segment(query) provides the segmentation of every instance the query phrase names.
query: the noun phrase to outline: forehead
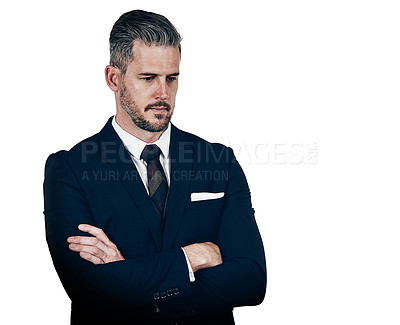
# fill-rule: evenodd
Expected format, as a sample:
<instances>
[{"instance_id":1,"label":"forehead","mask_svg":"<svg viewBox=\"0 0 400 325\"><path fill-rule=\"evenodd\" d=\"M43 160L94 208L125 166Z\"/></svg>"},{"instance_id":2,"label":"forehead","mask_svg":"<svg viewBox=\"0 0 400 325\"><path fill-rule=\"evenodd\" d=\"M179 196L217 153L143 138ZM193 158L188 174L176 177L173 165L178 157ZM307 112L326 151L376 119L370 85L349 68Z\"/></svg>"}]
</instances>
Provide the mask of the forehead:
<instances>
[{"instance_id":1,"label":"forehead","mask_svg":"<svg viewBox=\"0 0 400 325\"><path fill-rule=\"evenodd\" d=\"M179 48L174 46L160 46L152 45L148 46L142 42L135 42L133 46L133 60L128 66L128 70L138 73L149 72L147 73L168 74L175 73L179 72L180 56L179 52Z\"/></svg>"}]
</instances>

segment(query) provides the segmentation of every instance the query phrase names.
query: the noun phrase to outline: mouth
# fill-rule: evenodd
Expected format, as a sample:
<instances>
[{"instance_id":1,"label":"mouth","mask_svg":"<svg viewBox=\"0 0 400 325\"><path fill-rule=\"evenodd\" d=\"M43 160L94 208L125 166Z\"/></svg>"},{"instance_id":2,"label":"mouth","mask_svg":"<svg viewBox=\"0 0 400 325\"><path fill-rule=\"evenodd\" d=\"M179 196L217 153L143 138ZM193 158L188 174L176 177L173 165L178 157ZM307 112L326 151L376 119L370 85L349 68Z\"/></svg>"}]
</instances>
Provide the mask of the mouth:
<instances>
[{"instance_id":1,"label":"mouth","mask_svg":"<svg viewBox=\"0 0 400 325\"><path fill-rule=\"evenodd\" d=\"M150 111L151 110L159 112L165 111L168 109L164 106L152 106L154 107L150 107Z\"/></svg>"},{"instance_id":2,"label":"mouth","mask_svg":"<svg viewBox=\"0 0 400 325\"><path fill-rule=\"evenodd\" d=\"M164 102L157 102L159 103L152 104L147 106L145 110L146 111L150 110L151 111L158 114L165 112L169 112L171 110L171 106L168 103Z\"/></svg>"}]
</instances>

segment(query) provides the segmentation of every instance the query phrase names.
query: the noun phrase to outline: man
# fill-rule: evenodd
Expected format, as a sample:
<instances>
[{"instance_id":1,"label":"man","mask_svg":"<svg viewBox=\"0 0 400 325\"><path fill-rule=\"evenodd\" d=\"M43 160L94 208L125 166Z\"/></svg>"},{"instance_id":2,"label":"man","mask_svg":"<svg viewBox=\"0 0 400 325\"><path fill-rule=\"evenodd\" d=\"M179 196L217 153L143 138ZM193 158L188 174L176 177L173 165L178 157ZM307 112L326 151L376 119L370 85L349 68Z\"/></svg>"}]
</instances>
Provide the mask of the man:
<instances>
[{"instance_id":1,"label":"man","mask_svg":"<svg viewBox=\"0 0 400 325\"><path fill-rule=\"evenodd\" d=\"M251 207L250 194L245 177L230 148L217 144L213 144L176 128L170 121L174 109L178 83L181 46L179 33L165 17L157 14L136 10L123 14L115 24L110 35L110 64L105 68L106 83L116 96L116 113L99 133L81 142L68 151L61 151L49 157L46 164L44 187L46 235L53 262L64 287L72 302L71 324L234 324L232 309L237 306L260 304L264 298L266 285L266 271L263 247Z\"/></svg>"}]
</instances>

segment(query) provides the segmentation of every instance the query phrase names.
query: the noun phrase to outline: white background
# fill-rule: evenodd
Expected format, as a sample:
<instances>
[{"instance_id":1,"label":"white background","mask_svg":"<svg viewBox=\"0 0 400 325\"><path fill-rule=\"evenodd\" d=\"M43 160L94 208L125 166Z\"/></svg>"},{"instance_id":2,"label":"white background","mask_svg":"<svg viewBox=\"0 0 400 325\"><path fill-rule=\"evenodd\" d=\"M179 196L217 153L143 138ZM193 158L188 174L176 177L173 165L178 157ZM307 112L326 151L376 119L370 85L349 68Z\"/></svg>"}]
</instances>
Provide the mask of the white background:
<instances>
[{"instance_id":1,"label":"white background","mask_svg":"<svg viewBox=\"0 0 400 325\"><path fill-rule=\"evenodd\" d=\"M399 118L400 54L400 12L397 1L293 1L69 1L13 1L0 7L1 59L1 134L2 240L0 278L2 305L0 324L69 324L69 301L55 273L45 241L42 190L44 162L50 153L71 147L80 140L97 132L114 112L114 97L104 82L103 70L108 61L108 36L114 22L124 11L139 8L163 13L176 25L184 37L178 100L173 121L179 127L211 141L224 143L233 147L246 173L252 192L256 217L265 243L268 271L268 287L265 301L260 306L239 308L235 311L237 324L400 324L399 200L400 180Z\"/></svg>"}]
</instances>

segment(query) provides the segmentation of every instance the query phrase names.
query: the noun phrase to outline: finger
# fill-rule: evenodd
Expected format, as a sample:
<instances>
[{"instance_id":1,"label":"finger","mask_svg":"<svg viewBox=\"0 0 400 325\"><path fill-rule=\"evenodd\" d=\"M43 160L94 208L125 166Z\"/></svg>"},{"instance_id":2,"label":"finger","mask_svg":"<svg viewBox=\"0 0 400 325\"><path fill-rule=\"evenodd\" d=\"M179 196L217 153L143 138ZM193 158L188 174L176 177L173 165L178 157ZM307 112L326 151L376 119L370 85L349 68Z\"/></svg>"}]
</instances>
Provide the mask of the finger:
<instances>
[{"instance_id":1,"label":"finger","mask_svg":"<svg viewBox=\"0 0 400 325\"><path fill-rule=\"evenodd\" d=\"M87 224L80 224L78 227L78 229L84 232L86 232L94 236L100 240L106 245L114 248L115 247L116 247L114 243L110 241L108 237L105 235L104 231L100 228L95 227Z\"/></svg>"},{"instance_id":2,"label":"finger","mask_svg":"<svg viewBox=\"0 0 400 325\"><path fill-rule=\"evenodd\" d=\"M105 244L101 242L98 238L94 237L82 236L70 236L72 237L68 237L67 240L70 243L74 243L78 244L94 246L98 246L100 242L105 245ZM101 248L100 246L99 248Z\"/></svg>"},{"instance_id":3,"label":"finger","mask_svg":"<svg viewBox=\"0 0 400 325\"><path fill-rule=\"evenodd\" d=\"M94 246L83 245L77 244L70 244L69 247L70 250L77 252L83 252L88 253L104 260L106 256L106 253L105 253L100 249Z\"/></svg>"},{"instance_id":4,"label":"finger","mask_svg":"<svg viewBox=\"0 0 400 325\"><path fill-rule=\"evenodd\" d=\"M80 245L97 247L98 249L102 251L101 254L96 254L102 258L103 258L103 256L110 252L110 248L96 237L80 236L72 236L66 239L71 244L75 244Z\"/></svg>"},{"instance_id":5,"label":"finger","mask_svg":"<svg viewBox=\"0 0 400 325\"><path fill-rule=\"evenodd\" d=\"M80 252L80 254L79 255L84 259L94 264L104 264L104 263L101 259L96 256L94 256L86 252Z\"/></svg>"}]
</instances>

